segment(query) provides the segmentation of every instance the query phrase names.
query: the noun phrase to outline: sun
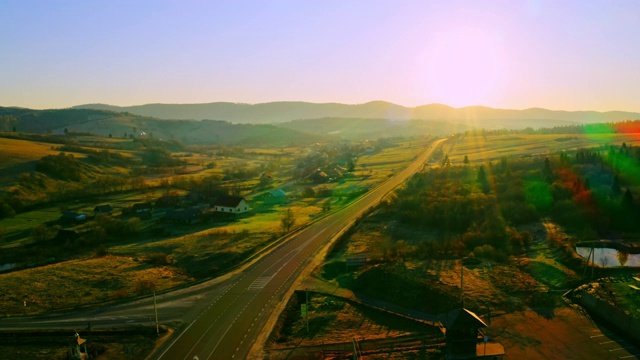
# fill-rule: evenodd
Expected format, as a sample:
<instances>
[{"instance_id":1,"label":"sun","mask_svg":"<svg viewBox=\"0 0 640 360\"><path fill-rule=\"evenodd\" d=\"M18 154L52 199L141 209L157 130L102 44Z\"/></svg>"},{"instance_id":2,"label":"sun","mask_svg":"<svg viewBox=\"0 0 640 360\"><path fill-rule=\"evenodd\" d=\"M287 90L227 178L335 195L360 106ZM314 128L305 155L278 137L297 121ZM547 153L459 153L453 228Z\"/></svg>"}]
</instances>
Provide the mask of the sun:
<instances>
[{"instance_id":1,"label":"sun","mask_svg":"<svg viewBox=\"0 0 640 360\"><path fill-rule=\"evenodd\" d=\"M495 103L501 95L507 79L508 65L505 53L499 37L482 30L468 28L442 32L434 36L423 51L422 64L422 74L420 80L423 94L434 101L457 107L474 105Z\"/></svg>"}]
</instances>

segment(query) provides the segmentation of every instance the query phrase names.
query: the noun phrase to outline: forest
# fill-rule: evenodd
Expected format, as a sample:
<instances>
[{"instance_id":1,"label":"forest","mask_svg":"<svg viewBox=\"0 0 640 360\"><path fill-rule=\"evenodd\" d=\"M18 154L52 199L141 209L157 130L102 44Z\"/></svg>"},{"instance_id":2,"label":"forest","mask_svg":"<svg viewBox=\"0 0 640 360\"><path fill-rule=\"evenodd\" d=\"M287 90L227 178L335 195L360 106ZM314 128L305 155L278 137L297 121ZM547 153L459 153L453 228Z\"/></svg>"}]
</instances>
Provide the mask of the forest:
<instances>
[{"instance_id":1,"label":"forest","mask_svg":"<svg viewBox=\"0 0 640 360\"><path fill-rule=\"evenodd\" d=\"M444 234L445 241L435 244L429 240L418 245L416 254L433 254L435 248L454 256L462 256L469 252L491 253L496 259L505 259L509 255L524 251L530 244L531 234L526 231L518 231L515 227L537 221L543 218L549 218L588 239L632 232L638 215L638 207L634 197L640 166L639 148L624 144L617 146L612 145L605 149L579 149L571 153L563 152L555 155L520 158L502 158L498 161L475 166L467 164L452 167L445 154L441 167L433 167L416 175L399 191L389 205L396 210L399 221L404 224L422 228L436 229Z\"/></svg>"}]
</instances>

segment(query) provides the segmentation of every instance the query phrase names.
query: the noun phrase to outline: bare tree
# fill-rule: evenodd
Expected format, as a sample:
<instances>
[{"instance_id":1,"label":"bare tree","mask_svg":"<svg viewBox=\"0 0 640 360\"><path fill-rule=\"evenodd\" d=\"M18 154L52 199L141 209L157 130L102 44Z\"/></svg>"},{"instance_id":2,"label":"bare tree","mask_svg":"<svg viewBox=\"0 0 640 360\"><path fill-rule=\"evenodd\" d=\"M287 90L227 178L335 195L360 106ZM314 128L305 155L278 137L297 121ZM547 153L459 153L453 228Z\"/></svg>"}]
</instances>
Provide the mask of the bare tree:
<instances>
[{"instance_id":1,"label":"bare tree","mask_svg":"<svg viewBox=\"0 0 640 360\"><path fill-rule=\"evenodd\" d=\"M294 214L291 208L288 208L285 213L281 219L281 223L282 229L284 233L288 233L295 224L296 223L296 219Z\"/></svg>"}]
</instances>

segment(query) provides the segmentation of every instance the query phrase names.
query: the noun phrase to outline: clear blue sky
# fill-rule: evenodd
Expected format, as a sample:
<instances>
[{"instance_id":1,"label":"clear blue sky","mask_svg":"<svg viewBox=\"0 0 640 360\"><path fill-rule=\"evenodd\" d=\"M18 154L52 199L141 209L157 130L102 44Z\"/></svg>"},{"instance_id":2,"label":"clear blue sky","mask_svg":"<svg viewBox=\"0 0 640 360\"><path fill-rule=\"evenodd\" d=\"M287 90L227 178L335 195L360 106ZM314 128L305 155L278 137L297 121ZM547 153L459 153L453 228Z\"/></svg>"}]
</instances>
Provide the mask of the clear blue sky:
<instances>
[{"instance_id":1,"label":"clear blue sky","mask_svg":"<svg viewBox=\"0 0 640 360\"><path fill-rule=\"evenodd\" d=\"M252 103L286 101L362 103L374 100L384 100L407 106L436 103L454 106L481 105L516 109L532 107L572 110L617 110L640 111L640 1L558 1L554 0L506 1L297 0L293 1L139 1L54 1L0 0L0 106L20 106L34 108L56 108L96 102L118 105L153 103L194 103L224 101Z\"/></svg>"}]
</instances>

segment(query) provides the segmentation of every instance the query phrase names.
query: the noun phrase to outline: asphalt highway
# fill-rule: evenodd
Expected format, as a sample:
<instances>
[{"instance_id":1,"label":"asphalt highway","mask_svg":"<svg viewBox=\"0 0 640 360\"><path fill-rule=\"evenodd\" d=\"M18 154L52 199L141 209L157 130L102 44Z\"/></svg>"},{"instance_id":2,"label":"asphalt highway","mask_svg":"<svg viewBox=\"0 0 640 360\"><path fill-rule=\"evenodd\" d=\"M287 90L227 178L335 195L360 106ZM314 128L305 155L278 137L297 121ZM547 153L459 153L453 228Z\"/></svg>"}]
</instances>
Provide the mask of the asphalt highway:
<instances>
[{"instance_id":1,"label":"asphalt highway","mask_svg":"<svg viewBox=\"0 0 640 360\"><path fill-rule=\"evenodd\" d=\"M155 359L202 360L207 359L242 359L247 358L250 348L278 303L286 300L284 296L303 269L310 263L312 256L320 248L326 246L335 235L368 209L376 204L391 190L402 183L411 175L421 169L435 147L445 140L440 140L433 143L409 166L347 207L317 222L301 231L285 243L241 273L220 284L218 288L223 289L194 321L156 353Z\"/></svg>"}]
</instances>

